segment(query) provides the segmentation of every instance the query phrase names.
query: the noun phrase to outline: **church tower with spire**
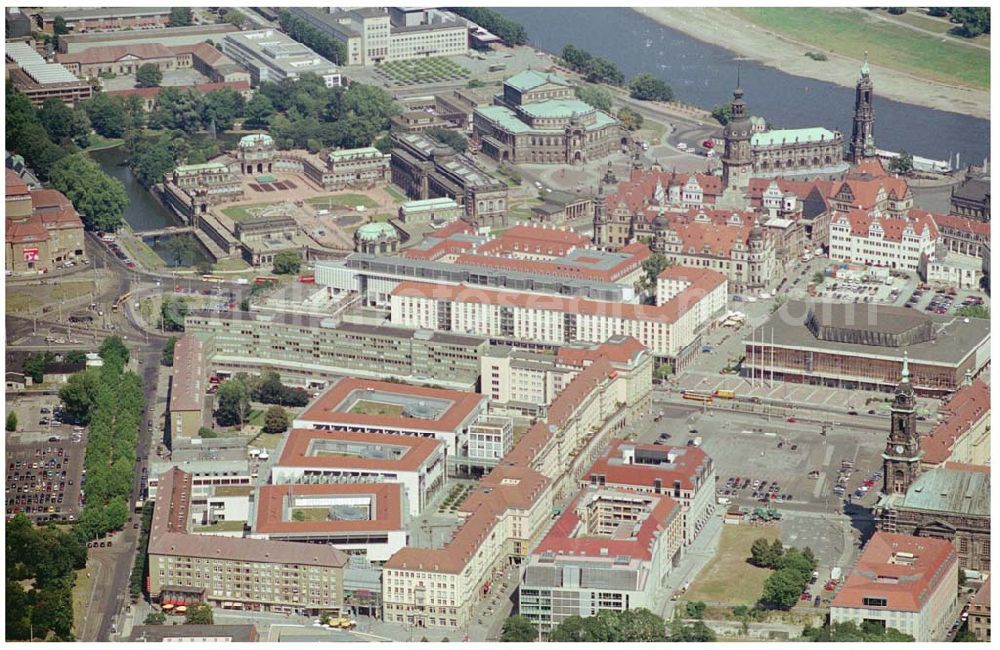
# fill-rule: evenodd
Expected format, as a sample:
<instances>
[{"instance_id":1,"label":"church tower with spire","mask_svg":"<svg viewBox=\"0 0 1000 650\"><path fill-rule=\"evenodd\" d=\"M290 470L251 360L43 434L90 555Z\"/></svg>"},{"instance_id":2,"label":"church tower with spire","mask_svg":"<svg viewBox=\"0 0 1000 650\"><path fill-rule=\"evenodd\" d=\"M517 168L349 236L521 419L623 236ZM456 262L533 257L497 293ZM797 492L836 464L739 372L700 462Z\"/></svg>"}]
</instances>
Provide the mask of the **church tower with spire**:
<instances>
[{"instance_id":1,"label":"church tower with spire","mask_svg":"<svg viewBox=\"0 0 1000 650\"><path fill-rule=\"evenodd\" d=\"M922 453L919 442L919 434L916 427L915 397L908 366L908 356L904 353L902 376L897 388L891 408L891 429L883 455L883 493L887 495L905 495L909 487L919 475Z\"/></svg>"},{"instance_id":2,"label":"church tower with spire","mask_svg":"<svg viewBox=\"0 0 1000 650\"><path fill-rule=\"evenodd\" d=\"M740 72L738 67L737 87L734 91L731 106L731 116L724 129L724 152L722 160L723 178L723 187L727 190L742 190L748 187L750 177L752 172L753 160L751 144L752 132L752 124L747 113L740 81Z\"/></svg>"},{"instance_id":3,"label":"church tower with spire","mask_svg":"<svg viewBox=\"0 0 1000 650\"><path fill-rule=\"evenodd\" d=\"M849 147L848 159L853 164L857 164L869 159L876 157L875 143L873 131L874 121L874 112L872 104L873 94L873 84L871 79L867 51L864 62L861 67L859 79L856 86L856 97L853 124L852 138Z\"/></svg>"}]
</instances>

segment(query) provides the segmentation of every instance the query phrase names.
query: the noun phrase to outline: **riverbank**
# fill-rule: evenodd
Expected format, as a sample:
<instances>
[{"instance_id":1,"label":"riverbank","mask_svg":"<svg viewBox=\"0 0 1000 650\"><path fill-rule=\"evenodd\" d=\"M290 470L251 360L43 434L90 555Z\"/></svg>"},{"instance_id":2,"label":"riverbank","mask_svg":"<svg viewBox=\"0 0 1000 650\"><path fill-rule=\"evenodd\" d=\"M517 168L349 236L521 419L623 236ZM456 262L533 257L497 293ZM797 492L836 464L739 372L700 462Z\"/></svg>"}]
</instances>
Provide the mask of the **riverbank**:
<instances>
[{"instance_id":1,"label":"riverbank","mask_svg":"<svg viewBox=\"0 0 1000 650\"><path fill-rule=\"evenodd\" d=\"M789 74L820 80L851 88L855 86L861 61L825 50L828 61L816 61L805 56L806 52L818 50L816 46L797 42L785 36L769 32L725 9L681 7L667 8L639 7L635 11L660 24L707 43L722 46L740 56L749 58ZM939 110L955 112L983 119L990 119L990 92L948 85L924 79L880 65L874 60L871 66L877 94L886 98Z\"/></svg>"}]
</instances>

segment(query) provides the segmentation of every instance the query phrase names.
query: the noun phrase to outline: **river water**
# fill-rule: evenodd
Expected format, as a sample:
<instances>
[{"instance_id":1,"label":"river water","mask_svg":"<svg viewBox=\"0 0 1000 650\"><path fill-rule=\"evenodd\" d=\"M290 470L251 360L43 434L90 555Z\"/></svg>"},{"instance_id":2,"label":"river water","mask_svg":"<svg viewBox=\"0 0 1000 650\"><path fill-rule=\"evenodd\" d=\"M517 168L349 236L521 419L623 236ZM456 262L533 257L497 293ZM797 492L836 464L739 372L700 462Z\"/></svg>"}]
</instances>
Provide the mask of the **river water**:
<instances>
[{"instance_id":1,"label":"river water","mask_svg":"<svg viewBox=\"0 0 1000 650\"><path fill-rule=\"evenodd\" d=\"M125 154L122 146L90 152L90 156L98 163L105 172L123 183L128 199L124 217L135 233L160 229L169 226L182 225L172 212L155 200L133 175L131 170L125 163ZM149 246L169 266L189 266L207 258L207 253L196 239L187 234L182 237L190 239L190 245L179 261L168 246L169 237L161 238Z\"/></svg>"},{"instance_id":2,"label":"river water","mask_svg":"<svg viewBox=\"0 0 1000 650\"><path fill-rule=\"evenodd\" d=\"M614 62L628 78L645 71L671 84L678 100L708 108L730 101L736 81L737 56L726 49L699 41L625 8L544 8L504 7L498 11L526 26L532 46L557 54L569 43ZM840 130L847 143L851 133L855 89L788 74L752 61L742 61L742 85L750 114L763 116L774 129L819 126ZM989 154L990 128L988 120L893 101L878 96L878 81L875 77L875 135L878 148L894 151L905 150L931 159L947 160L949 155L960 154L961 164L980 163Z\"/></svg>"}]
</instances>

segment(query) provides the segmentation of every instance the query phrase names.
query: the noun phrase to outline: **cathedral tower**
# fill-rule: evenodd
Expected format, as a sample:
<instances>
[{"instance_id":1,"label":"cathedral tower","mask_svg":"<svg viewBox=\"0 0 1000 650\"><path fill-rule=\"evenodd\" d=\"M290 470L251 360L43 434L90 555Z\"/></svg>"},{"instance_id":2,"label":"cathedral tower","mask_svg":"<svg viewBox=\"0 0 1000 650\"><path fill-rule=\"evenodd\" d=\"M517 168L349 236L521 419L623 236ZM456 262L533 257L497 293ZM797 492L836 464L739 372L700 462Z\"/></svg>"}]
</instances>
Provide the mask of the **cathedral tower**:
<instances>
[{"instance_id":1,"label":"cathedral tower","mask_svg":"<svg viewBox=\"0 0 1000 650\"><path fill-rule=\"evenodd\" d=\"M722 160L724 189L741 190L747 188L752 171L753 162L751 145L752 127L751 122L747 114L741 86L738 67L737 87L734 92L731 104L731 117L724 129L724 154Z\"/></svg>"},{"instance_id":2,"label":"cathedral tower","mask_svg":"<svg viewBox=\"0 0 1000 650\"><path fill-rule=\"evenodd\" d=\"M868 55L866 51L865 59L860 71L860 76L856 86L856 96L852 136L848 158L852 164L857 164L867 159L876 157L875 143L873 134L874 112L872 104L873 94L873 88L868 61Z\"/></svg>"},{"instance_id":3,"label":"cathedral tower","mask_svg":"<svg viewBox=\"0 0 1000 650\"><path fill-rule=\"evenodd\" d=\"M919 475L922 453L919 442L919 434L916 427L916 418L914 390L910 381L908 365L908 357L904 355L901 381L897 387L891 410L891 429L883 455L883 492L887 495L905 495L907 490Z\"/></svg>"}]
</instances>

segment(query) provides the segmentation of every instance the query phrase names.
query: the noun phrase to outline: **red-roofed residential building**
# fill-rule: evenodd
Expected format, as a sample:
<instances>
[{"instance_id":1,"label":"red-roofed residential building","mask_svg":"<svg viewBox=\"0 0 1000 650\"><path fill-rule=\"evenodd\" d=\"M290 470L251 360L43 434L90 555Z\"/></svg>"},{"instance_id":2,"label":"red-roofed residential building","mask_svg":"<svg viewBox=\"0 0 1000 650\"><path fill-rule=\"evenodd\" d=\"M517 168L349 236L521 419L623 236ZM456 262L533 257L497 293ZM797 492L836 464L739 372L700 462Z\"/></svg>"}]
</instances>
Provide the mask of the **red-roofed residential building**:
<instances>
[{"instance_id":1,"label":"red-roofed residential building","mask_svg":"<svg viewBox=\"0 0 1000 650\"><path fill-rule=\"evenodd\" d=\"M578 490L577 481L608 441L648 408L650 389L629 388L628 376L617 372L604 355L587 365L553 402L547 418L536 423L458 508L465 519L443 548L405 548L393 555L383 568L383 594L385 621L407 625L459 628L468 624L477 606L485 599L498 576L512 564L520 563L550 521L554 501L562 501ZM618 358L629 353L625 350L608 356Z\"/></svg>"},{"instance_id":2,"label":"red-roofed residential building","mask_svg":"<svg viewBox=\"0 0 1000 650\"><path fill-rule=\"evenodd\" d=\"M321 611L340 611L344 603L344 568L349 558L344 552L329 545L266 540L192 532L193 503L191 475L175 467L162 474L151 524L148 549L150 571L148 588L151 599L164 605L187 605L199 601L207 602L214 607L235 607L259 611L316 615Z\"/></svg>"},{"instance_id":3,"label":"red-roofed residential building","mask_svg":"<svg viewBox=\"0 0 1000 650\"><path fill-rule=\"evenodd\" d=\"M713 460L699 447L674 447L638 444L614 439L609 448L592 466L580 481L584 485L621 487L643 492L668 495L682 505L683 516L684 544L689 545L707 522L715 508L715 486L716 474Z\"/></svg>"},{"instance_id":4,"label":"red-roofed residential building","mask_svg":"<svg viewBox=\"0 0 1000 650\"><path fill-rule=\"evenodd\" d=\"M922 256L932 257L939 238L938 230L933 215L923 210L911 209L903 216L894 216L876 211L872 212L861 210L837 213L831 218L829 248L830 260L841 261L913 271L917 270Z\"/></svg>"},{"instance_id":5,"label":"red-roofed residential building","mask_svg":"<svg viewBox=\"0 0 1000 650\"><path fill-rule=\"evenodd\" d=\"M408 519L405 502L405 488L400 482L373 483L339 483L262 485L257 490L255 519L251 536L255 538L328 544L351 554L363 554L369 562L382 563L407 543L406 523Z\"/></svg>"},{"instance_id":6,"label":"red-roofed residential building","mask_svg":"<svg viewBox=\"0 0 1000 650\"><path fill-rule=\"evenodd\" d=\"M283 485L305 483L361 483L391 481L401 483L405 488L405 503L410 515L417 516L445 483L445 450L442 442L431 437L421 437L375 433L339 429L323 430L295 428L285 437L272 472L272 483Z\"/></svg>"},{"instance_id":7,"label":"red-roofed residential building","mask_svg":"<svg viewBox=\"0 0 1000 650\"><path fill-rule=\"evenodd\" d=\"M948 540L879 532L869 540L851 573L831 604L830 623L850 622L860 625L867 621L874 621L913 636L917 642L943 641L951 625L958 592L958 559L954 548Z\"/></svg>"},{"instance_id":8,"label":"red-roofed residential building","mask_svg":"<svg viewBox=\"0 0 1000 650\"><path fill-rule=\"evenodd\" d=\"M27 184L12 169L5 169L5 244L6 270L15 274L39 272L60 266L84 254L84 228L80 217L69 200L60 192L49 189L30 190Z\"/></svg>"},{"instance_id":9,"label":"red-roofed residential building","mask_svg":"<svg viewBox=\"0 0 1000 650\"><path fill-rule=\"evenodd\" d=\"M663 582L680 556L683 538L679 503L668 496L607 487L587 487L582 489L574 503L562 514L532 554L524 572L518 596L519 612L546 634L570 616L594 616L601 610L621 611L644 608L656 611L661 603L656 600Z\"/></svg>"},{"instance_id":10,"label":"red-roofed residential building","mask_svg":"<svg viewBox=\"0 0 1000 650\"><path fill-rule=\"evenodd\" d=\"M681 365L690 357L691 346L715 312L711 309L726 292L727 281L724 275L713 271L692 272L692 281L664 303L654 306L494 289L479 286L442 284L408 281L400 282L390 295L391 323L406 327L443 330L562 346L575 341L605 342L610 336L621 335L635 337L661 360Z\"/></svg>"},{"instance_id":11,"label":"red-roofed residential building","mask_svg":"<svg viewBox=\"0 0 1000 650\"><path fill-rule=\"evenodd\" d=\"M990 583L991 577L987 577L985 581L974 596L970 602L968 622L968 628L978 641L990 642L991 638L990 630L991 626L991 594Z\"/></svg>"},{"instance_id":12,"label":"red-roofed residential building","mask_svg":"<svg viewBox=\"0 0 1000 650\"><path fill-rule=\"evenodd\" d=\"M986 465L991 457L990 447L990 387L978 377L959 388L939 410L939 424L928 434L921 436L920 445L923 455L921 462L924 468L941 466L947 461L972 465Z\"/></svg>"},{"instance_id":13,"label":"red-roofed residential building","mask_svg":"<svg viewBox=\"0 0 1000 650\"><path fill-rule=\"evenodd\" d=\"M934 215L934 220L938 228L941 243L954 253L976 257L984 257L984 247L989 245L990 237L990 223L965 217L950 215Z\"/></svg>"}]
</instances>

